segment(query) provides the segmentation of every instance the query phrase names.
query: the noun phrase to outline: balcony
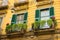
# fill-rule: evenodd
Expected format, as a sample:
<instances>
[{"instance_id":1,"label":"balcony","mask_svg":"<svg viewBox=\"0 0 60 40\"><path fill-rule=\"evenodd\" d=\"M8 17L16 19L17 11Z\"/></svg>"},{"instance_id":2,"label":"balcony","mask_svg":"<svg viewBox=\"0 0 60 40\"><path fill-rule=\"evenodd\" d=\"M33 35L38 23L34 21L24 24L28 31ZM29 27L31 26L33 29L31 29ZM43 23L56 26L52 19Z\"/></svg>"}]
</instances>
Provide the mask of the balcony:
<instances>
[{"instance_id":1,"label":"balcony","mask_svg":"<svg viewBox=\"0 0 60 40\"><path fill-rule=\"evenodd\" d=\"M28 4L28 0L19 0L15 1L14 5L15 7L20 6L27 5Z\"/></svg>"},{"instance_id":2,"label":"balcony","mask_svg":"<svg viewBox=\"0 0 60 40\"><path fill-rule=\"evenodd\" d=\"M37 2L37 6L45 5L50 4L54 2L53 0L36 0Z\"/></svg>"},{"instance_id":3,"label":"balcony","mask_svg":"<svg viewBox=\"0 0 60 40\"><path fill-rule=\"evenodd\" d=\"M57 23L54 17L50 17L52 18L46 21L44 20L36 21L36 22L32 24L32 28L34 32L42 32L40 33L45 32L47 33L48 31L48 33L50 32L54 32L55 30L56 25L57 27Z\"/></svg>"},{"instance_id":4,"label":"balcony","mask_svg":"<svg viewBox=\"0 0 60 40\"><path fill-rule=\"evenodd\" d=\"M3 10L8 8L8 0L0 0L0 10Z\"/></svg>"}]
</instances>

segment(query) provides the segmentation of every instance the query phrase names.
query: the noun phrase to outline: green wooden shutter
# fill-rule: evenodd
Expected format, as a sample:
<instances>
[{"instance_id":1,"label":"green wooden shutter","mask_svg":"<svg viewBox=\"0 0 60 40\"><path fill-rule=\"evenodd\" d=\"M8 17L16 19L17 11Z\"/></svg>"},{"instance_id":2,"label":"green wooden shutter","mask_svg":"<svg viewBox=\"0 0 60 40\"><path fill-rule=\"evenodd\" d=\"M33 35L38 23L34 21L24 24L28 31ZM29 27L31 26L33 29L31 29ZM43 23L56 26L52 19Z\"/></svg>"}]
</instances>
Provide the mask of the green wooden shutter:
<instances>
[{"instance_id":1,"label":"green wooden shutter","mask_svg":"<svg viewBox=\"0 0 60 40\"><path fill-rule=\"evenodd\" d=\"M38 21L39 19L39 10L36 10L35 15L35 21Z\"/></svg>"},{"instance_id":2,"label":"green wooden shutter","mask_svg":"<svg viewBox=\"0 0 60 40\"><path fill-rule=\"evenodd\" d=\"M50 10L50 16L54 16L54 7L51 7Z\"/></svg>"},{"instance_id":3,"label":"green wooden shutter","mask_svg":"<svg viewBox=\"0 0 60 40\"><path fill-rule=\"evenodd\" d=\"M16 22L17 15L14 14L12 17L11 24L15 24Z\"/></svg>"},{"instance_id":4,"label":"green wooden shutter","mask_svg":"<svg viewBox=\"0 0 60 40\"><path fill-rule=\"evenodd\" d=\"M26 13L28 12L24 13L24 23L28 22L27 21L27 17L28 13Z\"/></svg>"}]
</instances>

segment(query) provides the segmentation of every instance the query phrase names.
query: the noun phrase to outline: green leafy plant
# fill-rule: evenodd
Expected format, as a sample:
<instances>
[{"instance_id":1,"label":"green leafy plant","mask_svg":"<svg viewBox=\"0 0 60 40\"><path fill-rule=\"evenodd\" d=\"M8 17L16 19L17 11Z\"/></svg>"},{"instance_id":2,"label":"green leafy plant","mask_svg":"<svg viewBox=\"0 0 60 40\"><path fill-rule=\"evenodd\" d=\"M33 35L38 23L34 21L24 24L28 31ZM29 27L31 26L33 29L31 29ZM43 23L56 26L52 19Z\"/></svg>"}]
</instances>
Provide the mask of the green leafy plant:
<instances>
[{"instance_id":1,"label":"green leafy plant","mask_svg":"<svg viewBox=\"0 0 60 40\"><path fill-rule=\"evenodd\" d=\"M6 32L11 32L11 26L13 25L8 25L6 28Z\"/></svg>"},{"instance_id":2,"label":"green leafy plant","mask_svg":"<svg viewBox=\"0 0 60 40\"><path fill-rule=\"evenodd\" d=\"M23 26L24 25L20 23L16 25L18 26L17 27L18 31L22 31L21 30Z\"/></svg>"},{"instance_id":3,"label":"green leafy plant","mask_svg":"<svg viewBox=\"0 0 60 40\"><path fill-rule=\"evenodd\" d=\"M47 19L47 23L50 27L51 26L53 21L51 20L53 19L49 19L48 21Z\"/></svg>"},{"instance_id":4,"label":"green leafy plant","mask_svg":"<svg viewBox=\"0 0 60 40\"><path fill-rule=\"evenodd\" d=\"M12 26L12 30L13 32L17 31L17 24L13 24Z\"/></svg>"},{"instance_id":5,"label":"green leafy plant","mask_svg":"<svg viewBox=\"0 0 60 40\"><path fill-rule=\"evenodd\" d=\"M53 21L55 28L57 25L57 21L55 20Z\"/></svg>"},{"instance_id":6,"label":"green leafy plant","mask_svg":"<svg viewBox=\"0 0 60 40\"><path fill-rule=\"evenodd\" d=\"M39 21L35 21L34 25L34 29L37 29L38 28L40 24Z\"/></svg>"},{"instance_id":7,"label":"green leafy plant","mask_svg":"<svg viewBox=\"0 0 60 40\"><path fill-rule=\"evenodd\" d=\"M45 20L41 20L40 22L40 26L43 27L45 25L46 21Z\"/></svg>"},{"instance_id":8,"label":"green leafy plant","mask_svg":"<svg viewBox=\"0 0 60 40\"><path fill-rule=\"evenodd\" d=\"M25 23L23 23L23 29L26 30L27 28L27 24Z\"/></svg>"}]
</instances>

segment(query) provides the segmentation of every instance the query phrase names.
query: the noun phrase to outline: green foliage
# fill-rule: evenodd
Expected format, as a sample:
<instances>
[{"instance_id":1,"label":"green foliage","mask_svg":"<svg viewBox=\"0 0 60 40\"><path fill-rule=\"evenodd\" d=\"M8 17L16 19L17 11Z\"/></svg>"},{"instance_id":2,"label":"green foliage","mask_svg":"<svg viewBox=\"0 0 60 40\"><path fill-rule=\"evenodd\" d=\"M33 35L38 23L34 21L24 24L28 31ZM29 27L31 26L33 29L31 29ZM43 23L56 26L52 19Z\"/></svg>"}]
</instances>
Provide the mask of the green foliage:
<instances>
[{"instance_id":1,"label":"green foliage","mask_svg":"<svg viewBox=\"0 0 60 40\"><path fill-rule=\"evenodd\" d=\"M49 19L48 21L47 19L47 23L50 27L51 26L53 21L51 20L53 19Z\"/></svg>"},{"instance_id":2,"label":"green foliage","mask_svg":"<svg viewBox=\"0 0 60 40\"><path fill-rule=\"evenodd\" d=\"M37 29L38 28L40 24L39 25L39 21L35 21L34 25L34 29Z\"/></svg>"},{"instance_id":3,"label":"green foliage","mask_svg":"<svg viewBox=\"0 0 60 40\"><path fill-rule=\"evenodd\" d=\"M27 24L25 23L23 23L23 29L27 30L25 29L27 29Z\"/></svg>"},{"instance_id":4,"label":"green foliage","mask_svg":"<svg viewBox=\"0 0 60 40\"><path fill-rule=\"evenodd\" d=\"M57 25L57 21L56 20L53 21L56 28Z\"/></svg>"},{"instance_id":5,"label":"green foliage","mask_svg":"<svg viewBox=\"0 0 60 40\"><path fill-rule=\"evenodd\" d=\"M45 20L41 20L40 22L40 26L43 27L45 25L46 21Z\"/></svg>"},{"instance_id":6,"label":"green foliage","mask_svg":"<svg viewBox=\"0 0 60 40\"><path fill-rule=\"evenodd\" d=\"M6 27L6 31L9 32L11 31L11 26L13 25L9 25Z\"/></svg>"},{"instance_id":7,"label":"green foliage","mask_svg":"<svg viewBox=\"0 0 60 40\"><path fill-rule=\"evenodd\" d=\"M13 24L12 27L12 31L16 31L17 29L17 24Z\"/></svg>"},{"instance_id":8,"label":"green foliage","mask_svg":"<svg viewBox=\"0 0 60 40\"><path fill-rule=\"evenodd\" d=\"M22 31L21 30L23 26L24 25L20 23L18 24L17 25L18 31Z\"/></svg>"},{"instance_id":9,"label":"green foliage","mask_svg":"<svg viewBox=\"0 0 60 40\"><path fill-rule=\"evenodd\" d=\"M10 32L9 31L15 32L18 31L22 31L20 30L22 29L26 30L27 28L27 24L25 23L22 24L20 23L18 24L9 25L6 27L6 31Z\"/></svg>"}]
</instances>

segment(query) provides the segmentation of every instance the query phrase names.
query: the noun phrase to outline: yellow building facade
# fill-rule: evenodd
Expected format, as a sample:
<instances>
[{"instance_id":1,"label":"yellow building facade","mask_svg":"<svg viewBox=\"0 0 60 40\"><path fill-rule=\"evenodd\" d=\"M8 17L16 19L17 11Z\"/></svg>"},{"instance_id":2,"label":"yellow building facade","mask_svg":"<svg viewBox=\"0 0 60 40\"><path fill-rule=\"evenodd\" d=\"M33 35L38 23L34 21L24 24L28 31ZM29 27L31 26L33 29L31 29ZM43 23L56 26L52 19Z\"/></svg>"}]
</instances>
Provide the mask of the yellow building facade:
<instances>
[{"instance_id":1,"label":"yellow building facade","mask_svg":"<svg viewBox=\"0 0 60 40\"><path fill-rule=\"evenodd\" d=\"M35 15L37 9L38 10L45 9L53 7L54 9L54 14L55 18L57 21L57 25L56 29L59 29L60 27L60 0L27 0L23 2L20 1L19 3L19 0L8 0L7 9L4 5L5 9L4 8L3 9L1 5L0 16L0 17L4 17L3 18L1 22L1 24L2 34L6 34L5 30L6 28L6 26L8 23L11 24L12 18L14 14L22 14L27 12L28 13L27 16L27 21L26 21L28 26L27 29L28 32L31 28L32 27L32 23L36 22L35 21L35 17L36 13ZM56 35L58 35L57 33ZM59 33L59 35L60 35L60 34Z\"/></svg>"}]
</instances>

